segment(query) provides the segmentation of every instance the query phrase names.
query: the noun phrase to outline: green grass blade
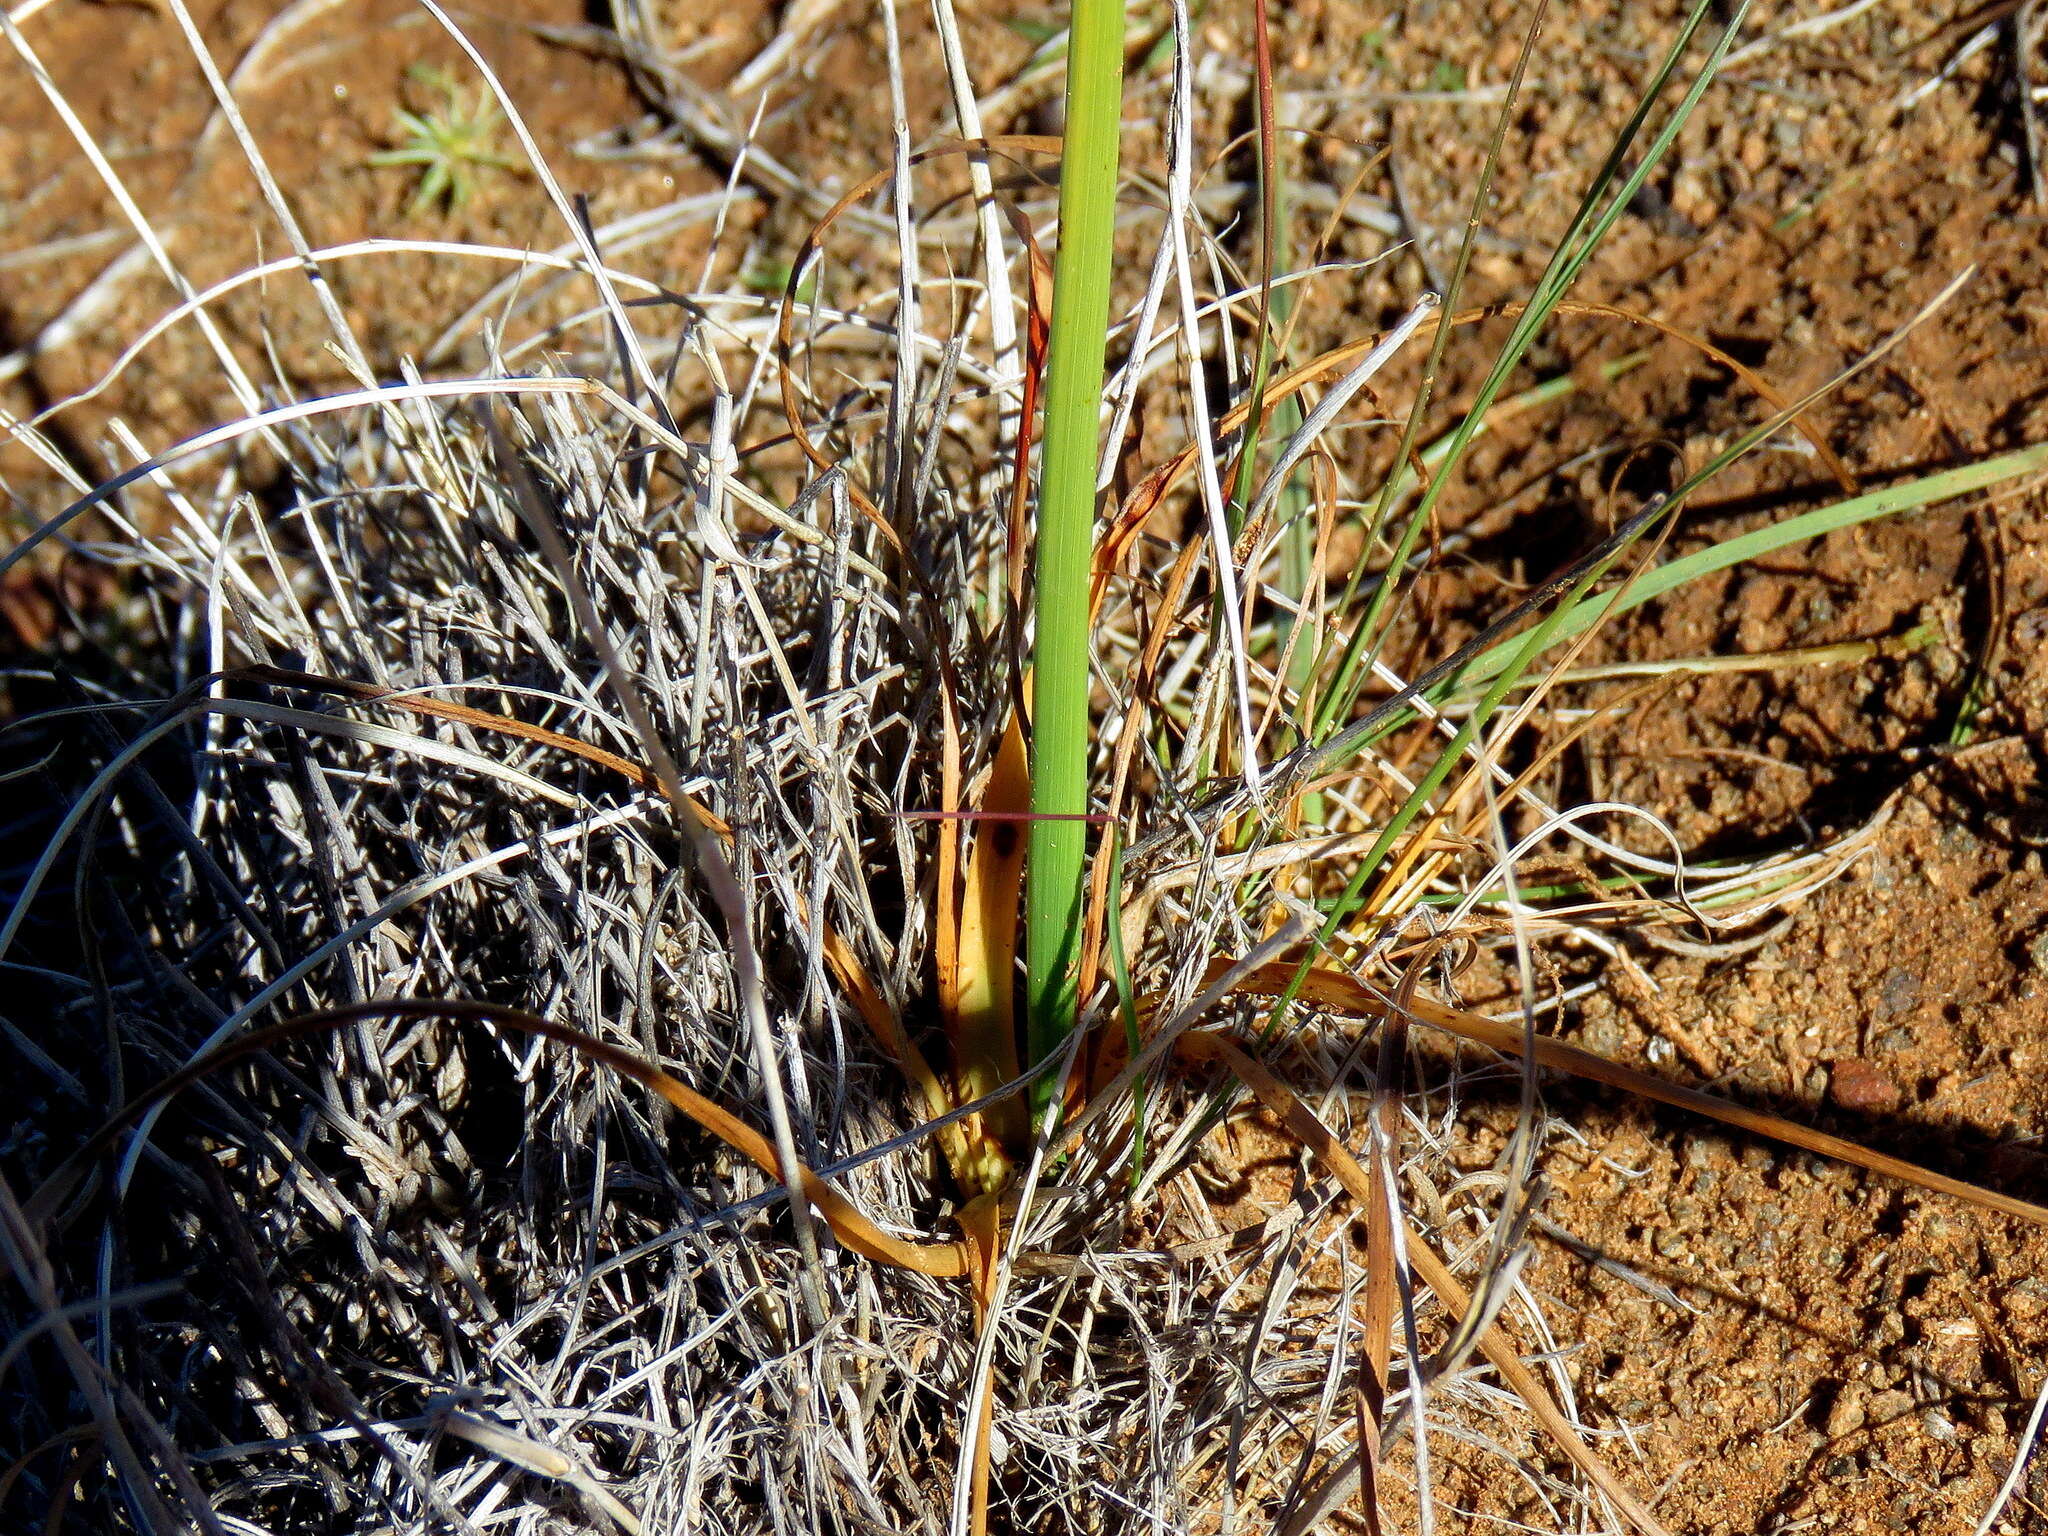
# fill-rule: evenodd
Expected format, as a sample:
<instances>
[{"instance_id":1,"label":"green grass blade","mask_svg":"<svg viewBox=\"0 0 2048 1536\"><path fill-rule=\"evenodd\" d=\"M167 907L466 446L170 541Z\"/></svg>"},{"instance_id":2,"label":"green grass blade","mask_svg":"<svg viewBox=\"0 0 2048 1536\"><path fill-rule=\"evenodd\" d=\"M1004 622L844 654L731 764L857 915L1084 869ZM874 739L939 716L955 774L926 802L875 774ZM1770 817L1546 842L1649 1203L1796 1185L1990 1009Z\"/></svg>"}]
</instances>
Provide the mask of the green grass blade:
<instances>
[{"instance_id":1,"label":"green grass blade","mask_svg":"<svg viewBox=\"0 0 2048 1536\"><path fill-rule=\"evenodd\" d=\"M1699 578L1827 534L1884 518L1923 509L2033 473L2048 471L2048 442L1861 495L1735 537L1639 574L1620 594L1611 606L1581 600L1564 612L1553 639L1561 640L1576 635L1601 618L1622 614ZM1459 680L1466 686L1485 680L1507 666L1520 640L1509 640L1477 656Z\"/></svg>"},{"instance_id":2,"label":"green grass blade","mask_svg":"<svg viewBox=\"0 0 2048 1536\"><path fill-rule=\"evenodd\" d=\"M1038 510L1032 738L1032 812L1031 822L1026 896L1028 1064L1035 1065L1059 1048L1074 1026L1086 840L1087 777L1089 729L1089 587L1120 130L1124 15L1119 0L1075 0L1070 27L1066 122ZM1034 1092L1041 1106L1053 1090L1048 1082Z\"/></svg>"},{"instance_id":3,"label":"green grass blade","mask_svg":"<svg viewBox=\"0 0 2048 1536\"><path fill-rule=\"evenodd\" d=\"M1548 644L1571 638L1598 621L1626 612L1698 578L1844 528L1926 508L2034 473L2048 472L2048 442L1849 499L1745 534L1641 573L1618 590L1590 599L1580 581L1556 612ZM1440 678L1415 690L1439 705L1523 664L1520 658L1525 636L1518 635L1488 646L1473 645L1469 658L1459 665L1439 663ZM1413 709L1382 706L1331 741L1313 771L1324 772L1415 718ZM1753 443L1754 432L1652 509L1642 525L1600 556L1599 569L1607 569L1654 523L1670 516L1705 479ZM1519 684L1521 671L1511 673L1510 687ZM1767 433L1782 419L1757 430Z\"/></svg>"},{"instance_id":4,"label":"green grass blade","mask_svg":"<svg viewBox=\"0 0 2048 1536\"><path fill-rule=\"evenodd\" d=\"M1487 377L1450 438L1442 466L1407 517L1387 568L1396 574L1403 568L1480 424L1586 263L1661 159L1711 83L1748 10L1748 0L1743 0L1724 26L1707 61L1631 173L1614 185L1656 102L1671 80L1685 51L1706 20L1714 0L1697 0L1599 170ZM1381 581L1343 650L1330 687L1320 703L1316 723L1318 736L1334 730L1353 706L1368 674L1366 659L1375 646L1396 590L1394 581ZM1400 469L1417 436L1418 423L1412 414L1391 477L1378 502L1366 547L1369 552L1389 521ZM1440 330L1430 359L1434 364L1446 334Z\"/></svg>"},{"instance_id":5,"label":"green grass blade","mask_svg":"<svg viewBox=\"0 0 2048 1536\"><path fill-rule=\"evenodd\" d=\"M1351 914L1362 904L1365 887L1384 859L1474 743L1518 679L1557 639L1566 617L1579 610L1595 585L1627 548L1622 545L1589 567L1573 584L1562 603L1525 634L1503 644L1511 651L1508 661L1451 740L1433 760L1352 873L1343 892L1304 953L1285 993L1277 1000L1266 1024L1266 1034L1276 1029L1312 966Z\"/></svg>"}]
</instances>

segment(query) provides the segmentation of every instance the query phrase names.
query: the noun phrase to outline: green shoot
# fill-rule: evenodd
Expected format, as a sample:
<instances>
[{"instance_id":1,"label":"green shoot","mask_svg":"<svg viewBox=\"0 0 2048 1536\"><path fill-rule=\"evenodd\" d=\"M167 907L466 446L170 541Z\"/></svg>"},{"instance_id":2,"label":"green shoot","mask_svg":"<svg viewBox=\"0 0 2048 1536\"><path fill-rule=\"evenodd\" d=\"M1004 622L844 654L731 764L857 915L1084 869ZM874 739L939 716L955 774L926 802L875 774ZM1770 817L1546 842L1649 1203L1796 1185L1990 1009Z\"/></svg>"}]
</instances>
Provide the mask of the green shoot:
<instances>
[{"instance_id":1,"label":"green shoot","mask_svg":"<svg viewBox=\"0 0 2048 1536\"><path fill-rule=\"evenodd\" d=\"M1038 510L1031 756L1032 813L1027 870L1027 1036L1029 1064L1035 1065L1060 1048L1075 1027L1085 869L1090 674L1089 594L1121 116L1124 16L1119 0L1075 0L1070 28L1065 137ZM1054 1086L1043 1082L1035 1092L1042 1107Z\"/></svg>"},{"instance_id":2,"label":"green shoot","mask_svg":"<svg viewBox=\"0 0 2048 1536\"><path fill-rule=\"evenodd\" d=\"M1462 67L1448 60L1439 59L1432 65L1428 78L1428 91L1450 95L1467 90L1467 75Z\"/></svg>"},{"instance_id":3,"label":"green shoot","mask_svg":"<svg viewBox=\"0 0 2048 1536\"><path fill-rule=\"evenodd\" d=\"M419 182L406 210L415 216L440 207L445 213L459 210L475 192L480 172L491 169L517 173L521 164L495 147L502 113L487 91L467 98L448 69L417 64L407 69L408 77L436 99L439 105L420 112L394 108L394 126L401 139L398 147L371 155L370 165L420 167Z\"/></svg>"}]
</instances>

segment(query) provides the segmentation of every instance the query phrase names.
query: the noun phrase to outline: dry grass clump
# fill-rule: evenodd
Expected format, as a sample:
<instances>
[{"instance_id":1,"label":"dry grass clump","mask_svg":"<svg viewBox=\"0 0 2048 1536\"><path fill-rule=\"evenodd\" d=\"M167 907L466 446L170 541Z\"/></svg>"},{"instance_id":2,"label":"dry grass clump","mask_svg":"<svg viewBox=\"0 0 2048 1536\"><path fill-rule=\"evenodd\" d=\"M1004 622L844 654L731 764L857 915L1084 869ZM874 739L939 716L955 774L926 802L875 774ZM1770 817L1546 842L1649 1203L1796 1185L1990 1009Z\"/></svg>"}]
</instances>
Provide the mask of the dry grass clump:
<instances>
[{"instance_id":1,"label":"dry grass clump","mask_svg":"<svg viewBox=\"0 0 2048 1536\"><path fill-rule=\"evenodd\" d=\"M1507 758L1507 729L1544 727L1553 752L1586 722L1524 691L1487 735L1475 692L1418 695L1379 654L1356 716L1414 730L1307 757L1302 670L1373 598L1325 579L1329 530L1375 497L1405 455L1356 469L1321 438L1372 416L1366 348L1275 375L1275 400L1352 369L1298 412L1229 526L1222 518L1256 353L1229 248L1199 217L1187 65L1162 116L1157 188L1126 231L1153 252L1117 323L1107 474L1124 476L1094 590L1101 834L1084 976L1097 1034L1054 1061L1071 1119L1004 1140L1018 1081L981 1100L933 978L960 950L977 854L1011 833L994 786L1021 688L1019 454L1037 292L1029 249L992 199L964 218L949 191L987 192L1001 157L895 162L792 274L782 320L744 287L680 295L613 266L536 156L590 307L457 336L468 367L316 401L252 399L225 428L171 449L116 435L135 467L50 518L32 542L111 573L125 598L71 635L59 667L18 676L12 758L50 808L14 830L8 1040L17 1078L1 1216L10 1265L0 1506L105 1529L923 1531L1225 1528L1242 1517L1299 1530L1359 1489L1392 1526L1433 1520L1430 1444L1497 1459L1520 1481L1512 1512L1562 1529L1654 1521L1555 1439L1578 1416L1550 1323L1518 1272L1548 1137L1528 1076L1483 1058L1363 1035L1327 973L1292 1020L1252 1107L1204 1067L1269 1036L1272 1005L1234 992L1336 915L1327 950L1389 1017L1455 1018L1462 961L1511 1008L1548 936L1605 948L1602 924L1697 919L1740 936L1854 857L1856 837L1684 885L1683 860L1636 852L1600 831L1627 809L1552 806ZM43 1184L113 1109L256 1026L341 1009L135 1112L81 1184ZM870 1259L834 1206L781 1194L807 1168L892 1241L968 1257L973 1283ZM745 1146L605 1065L602 1048L631 1052L754 1127ZM1445 738L1453 759L1360 902L1339 895ZM1542 849L1585 901L1538 900L1510 879ZM574 1027L597 1048L521 1034L513 1009ZM1371 357L1381 367L1435 315L1422 302ZM379 1003L455 998L491 1005L453 1018ZM972 1154L1003 1165L992 1192L968 1187ZM1368 560L1393 589L1413 546ZM1046 233L1028 181L1015 226Z\"/></svg>"},{"instance_id":2,"label":"dry grass clump","mask_svg":"<svg viewBox=\"0 0 2048 1536\"><path fill-rule=\"evenodd\" d=\"M912 505L917 584L876 580L887 543L831 478L749 538L716 425L732 410L708 346L687 348L669 398L705 400L698 433L528 378L495 453L481 403L386 390L387 408L324 412L280 435L289 473L254 487L227 461L169 532L78 547L134 589L103 660L134 670L94 687L83 654L35 691L72 698L16 728L17 749L80 815L52 836L10 933L42 1026L10 1035L26 1059L9 1160L31 1189L110 1107L256 1022L381 998L468 997L533 1010L638 1051L725 1105L760 1108L771 1095L752 1049L732 936L653 787L473 716L423 717L396 701L466 705L637 760L643 744L604 688L605 659L577 624L580 586L694 795L734 830L730 854L761 972L781 1097L799 1155L896 1232L941 1232L952 1195L904 1083L832 980L823 936L842 934L894 1012L918 1020L929 984L933 823L913 818L939 797L938 663L955 673L968 778L989 758L1003 670L934 592L962 592L983 508L944 486ZM917 1529L941 1521L976 1362L974 1312L962 1288L830 1251L807 1263L769 1179L598 1066L521 1039L416 1019L295 1039L197 1086L105 1168L96 1196L40 1232L18 1220L10 1233L37 1289L9 1295L16 1327L47 1327L6 1381L22 1505L43 1508L102 1453L125 1475L75 1489L110 1524L290 1531L504 1518L540 1530L580 1488L601 1487L647 1529ZM1270 1256L1304 1241L1301 1222L1183 1253L1128 1242L1123 1164L1113 1155L1073 1163L1018 1239L1040 1261L1012 1277L995 1339L999 1486L1019 1526L1090 1529L1118 1502L1191 1517L1225 1441L1270 1449L1332 1368L1331 1341L1298 1324L1254 1351L1287 1312L1258 1281ZM573 576L552 569L516 505L527 473L573 554ZM1225 931L1143 961L1145 981L1245 936ZM121 498L135 529L158 524L165 503L145 492ZM338 701L313 678L356 679L390 695ZM1186 1159L1171 1141L1154 1153L1152 1180Z\"/></svg>"}]
</instances>

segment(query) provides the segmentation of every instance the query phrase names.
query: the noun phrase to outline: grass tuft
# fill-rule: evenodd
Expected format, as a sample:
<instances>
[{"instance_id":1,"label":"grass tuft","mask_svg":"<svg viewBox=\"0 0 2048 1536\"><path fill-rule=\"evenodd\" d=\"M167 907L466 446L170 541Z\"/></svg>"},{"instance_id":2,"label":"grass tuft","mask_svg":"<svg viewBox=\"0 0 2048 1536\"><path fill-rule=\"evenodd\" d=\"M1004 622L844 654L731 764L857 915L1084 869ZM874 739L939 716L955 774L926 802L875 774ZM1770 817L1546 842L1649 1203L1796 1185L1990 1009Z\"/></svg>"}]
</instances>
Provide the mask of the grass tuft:
<instances>
[{"instance_id":1,"label":"grass tuft","mask_svg":"<svg viewBox=\"0 0 2048 1536\"><path fill-rule=\"evenodd\" d=\"M95 387L5 429L61 482L0 562L9 579L60 553L116 595L10 680L9 771L43 791L11 831L0 1041L19 1087L5 1146L0 1522L55 1530L840 1532L1312 1529L1348 1510L1381 1529L1443 1529L1467 1496L1520 1527L1657 1535L1644 1466L1532 1269L1560 1125L1537 1092L1536 1063L2034 1223L2047 1213L1565 1044L1547 1003L1638 977L1637 944L1737 960L1880 843L1898 796L1853 825L1704 859L1668 823L1563 774L1680 677L1907 664L1935 627L1752 655L1588 655L1643 603L1810 540L2020 484L2048 470L2044 445L1786 504L1747 530L1703 539L1682 520L1716 477L1797 426L1832 471L1817 393L1793 400L1715 351L1762 404L1708 461L1509 592L1444 611L1436 577L1482 550L1461 502L1522 487L1477 485L1475 445L1647 364L1639 351L1563 371L1552 328L1641 320L1571 294L1714 83L1744 16L1701 0L1663 41L1526 299L1478 313L1462 301L1522 115L1534 30L1505 91L1437 62L1432 92L1501 102L1446 293L1415 288L1399 218L1366 198L1377 155L1340 196L1295 154L1266 13L1084 3L987 99L950 0L932 6L957 129L920 146L900 123L840 183L759 145L832 8L799 4L746 71L758 118L704 89L645 4L559 41L620 60L654 112L640 150L716 156L725 190L591 223L497 74L474 102L437 72L382 163L417 173L412 209L456 216L511 132L558 223L555 249L347 239L180 292ZM84 408L144 351L198 336L221 362L215 424L183 440L116 422L102 472L78 469ZM330 276L432 261L475 295L398 356L368 355L331 300ZM1056 203L1043 139L1003 137L997 112L1065 68L1067 107ZM316 394L275 363L311 322L353 376ZM892 116L912 104L901 7L883 13ZM1256 100L1255 183L1227 180L1246 92ZM1702 1079L1731 1068L1704 1032L1676 1037ZM1370 283L1385 331L1328 298ZM1286 226L1295 209L1326 220L1311 260ZM1614 1264L1608 1271L1669 1307L1681 1291ZM261 328L216 324L229 302L265 305Z\"/></svg>"}]
</instances>

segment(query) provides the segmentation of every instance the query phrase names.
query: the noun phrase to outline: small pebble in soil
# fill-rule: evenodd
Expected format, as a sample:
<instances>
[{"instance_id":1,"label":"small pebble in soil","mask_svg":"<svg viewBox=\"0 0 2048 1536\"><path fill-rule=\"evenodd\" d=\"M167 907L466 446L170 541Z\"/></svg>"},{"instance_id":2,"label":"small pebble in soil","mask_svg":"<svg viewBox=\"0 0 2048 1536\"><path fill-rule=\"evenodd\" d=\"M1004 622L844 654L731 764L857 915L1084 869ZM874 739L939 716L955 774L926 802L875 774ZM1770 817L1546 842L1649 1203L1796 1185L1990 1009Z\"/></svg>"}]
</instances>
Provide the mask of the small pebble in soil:
<instances>
[{"instance_id":1,"label":"small pebble in soil","mask_svg":"<svg viewBox=\"0 0 2048 1536\"><path fill-rule=\"evenodd\" d=\"M1863 1427L1867 1418L1865 1406L1866 1391L1861 1385L1852 1382L1842 1388L1830 1407L1825 1420L1825 1432L1832 1439L1839 1439Z\"/></svg>"},{"instance_id":2,"label":"small pebble in soil","mask_svg":"<svg viewBox=\"0 0 2048 1536\"><path fill-rule=\"evenodd\" d=\"M1912 1010L1920 1000L1920 982L1912 972L1894 967L1885 977L1880 988L1879 1014L1888 1017L1896 1017Z\"/></svg>"},{"instance_id":3,"label":"small pebble in soil","mask_svg":"<svg viewBox=\"0 0 2048 1536\"><path fill-rule=\"evenodd\" d=\"M1853 1057L1833 1063L1829 1088L1830 1098L1837 1107L1850 1111L1887 1113L1897 1110L1904 1096L1898 1084L1880 1068L1865 1058Z\"/></svg>"}]
</instances>

